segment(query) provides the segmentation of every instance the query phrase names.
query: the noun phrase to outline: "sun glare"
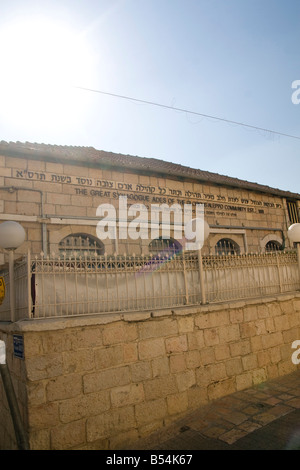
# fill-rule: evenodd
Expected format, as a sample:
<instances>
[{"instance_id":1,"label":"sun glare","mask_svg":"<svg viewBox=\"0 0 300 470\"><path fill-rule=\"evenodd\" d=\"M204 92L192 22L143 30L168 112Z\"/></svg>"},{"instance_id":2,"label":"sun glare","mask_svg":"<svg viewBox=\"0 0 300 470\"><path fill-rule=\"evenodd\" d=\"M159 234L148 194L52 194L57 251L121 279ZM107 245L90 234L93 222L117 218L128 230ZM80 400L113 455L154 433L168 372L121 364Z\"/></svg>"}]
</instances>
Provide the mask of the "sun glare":
<instances>
[{"instance_id":1,"label":"sun glare","mask_svg":"<svg viewBox=\"0 0 300 470\"><path fill-rule=\"evenodd\" d=\"M74 102L74 91L73 86L89 83L92 72L92 56L83 35L77 34L65 24L37 17L33 18L18 20L6 25L0 32L0 57L1 61L0 88L1 104L0 111L2 118L14 124L22 123L23 126L50 125L59 125L67 121L69 123L82 113L83 102Z\"/></svg>"}]
</instances>

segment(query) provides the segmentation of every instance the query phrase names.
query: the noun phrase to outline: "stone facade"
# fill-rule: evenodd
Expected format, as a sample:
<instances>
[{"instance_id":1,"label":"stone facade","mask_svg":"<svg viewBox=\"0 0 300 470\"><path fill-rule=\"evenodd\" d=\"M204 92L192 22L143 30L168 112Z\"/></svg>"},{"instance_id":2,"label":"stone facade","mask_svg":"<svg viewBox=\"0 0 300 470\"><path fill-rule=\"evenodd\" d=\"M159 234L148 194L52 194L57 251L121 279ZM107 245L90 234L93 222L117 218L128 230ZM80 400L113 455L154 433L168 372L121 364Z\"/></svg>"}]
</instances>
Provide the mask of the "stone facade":
<instances>
[{"instance_id":1,"label":"stone facade","mask_svg":"<svg viewBox=\"0 0 300 470\"><path fill-rule=\"evenodd\" d=\"M8 353L8 362L26 429L28 433L31 449L125 449L148 435L207 402L278 376L287 374L300 367L292 363L292 343L300 338L300 294L258 300L211 306L127 314L102 315L84 318L43 320L0 325L0 338L6 342ZM0 449L14 449L16 445L5 395L1 384L0 391L1 402ZM13 334L23 335L25 355L23 359L15 357L13 350Z\"/></svg>"},{"instance_id":2,"label":"stone facade","mask_svg":"<svg viewBox=\"0 0 300 470\"><path fill-rule=\"evenodd\" d=\"M0 149L0 221L11 220L19 221L26 230L27 239L17 253L26 253L29 248L34 255L43 251L47 253L57 252L60 242L70 234L79 234L89 235L97 240L96 226L99 219L96 212L100 204L111 204L117 208L120 196L126 196L128 207L135 203L142 203L150 210L151 205L156 204L178 205L182 207L186 204L205 204L205 218L210 226L211 232L205 249L214 254L216 246L221 239L229 239L241 253L264 251L268 242L274 242L283 247L289 247L287 229L293 221L287 205L292 203L295 209L294 216L298 217L300 196L233 179L229 186L225 176L218 178L205 172L205 178L182 171L177 177L170 171L168 176L162 174L160 169L153 165L145 172L126 164L126 156L122 157L122 168L114 166L109 167L96 160L84 163L84 157L79 162L69 161L62 150L53 158L36 155L34 144L27 152L14 154L9 145ZM105 254L111 254L116 252L132 254L148 253L150 239L141 239L135 240L103 240ZM1 254L0 265L5 260ZM54 152L56 147L49 147ZM169 163L171 170L174 165ZM222 184L223 178L226 184Z\"/></svg>"}]
</instances>

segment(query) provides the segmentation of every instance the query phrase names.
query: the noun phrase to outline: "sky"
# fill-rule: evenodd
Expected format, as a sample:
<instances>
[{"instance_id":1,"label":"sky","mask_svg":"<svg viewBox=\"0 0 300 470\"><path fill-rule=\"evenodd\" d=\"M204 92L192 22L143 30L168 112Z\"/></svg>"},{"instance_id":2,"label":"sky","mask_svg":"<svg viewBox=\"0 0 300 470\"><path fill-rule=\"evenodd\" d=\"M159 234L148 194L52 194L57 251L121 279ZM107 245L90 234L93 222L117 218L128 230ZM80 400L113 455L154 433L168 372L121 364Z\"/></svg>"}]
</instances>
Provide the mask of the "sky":
<instances>
[{"instance_id":1,"label":"sky","mask_svg":"<svg viewBox=\"0 0 300 470\"><path fill-rule=\"evenodd\" d=\"M0 0L0 140L91 147L104 151L159 159L299 193L300 159L300 0L156 0Z\"/></svg>"}]
</instances>

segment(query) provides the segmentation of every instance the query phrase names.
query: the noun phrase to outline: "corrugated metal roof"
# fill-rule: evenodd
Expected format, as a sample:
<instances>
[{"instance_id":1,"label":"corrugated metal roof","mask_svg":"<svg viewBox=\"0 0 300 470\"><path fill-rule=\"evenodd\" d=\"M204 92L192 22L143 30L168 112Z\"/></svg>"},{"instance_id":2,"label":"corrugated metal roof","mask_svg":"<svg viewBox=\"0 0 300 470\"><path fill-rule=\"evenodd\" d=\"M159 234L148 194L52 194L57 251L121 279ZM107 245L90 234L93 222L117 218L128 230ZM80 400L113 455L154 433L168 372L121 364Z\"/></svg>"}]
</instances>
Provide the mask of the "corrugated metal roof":
<instances>
[{"instance_id":1,"label":"corrugated metal roof","mask_svg":"<svg viewBox=\"0 0 300 470\"><path fill-rule=\"evenodd\" d=\"M10 142L0 141L0 154L17 157L48 160L63 163L100 167L115 170L162 176L183 180L188 180L237 188L276 195L282 197L300 199L300 194L282 190L228 176L192 168L178 164L165 161L153 158L149 158L119 154L98 150L92 147L63 146L47 144L42 144L26 142Z\"/></svg>"}]
</instances>

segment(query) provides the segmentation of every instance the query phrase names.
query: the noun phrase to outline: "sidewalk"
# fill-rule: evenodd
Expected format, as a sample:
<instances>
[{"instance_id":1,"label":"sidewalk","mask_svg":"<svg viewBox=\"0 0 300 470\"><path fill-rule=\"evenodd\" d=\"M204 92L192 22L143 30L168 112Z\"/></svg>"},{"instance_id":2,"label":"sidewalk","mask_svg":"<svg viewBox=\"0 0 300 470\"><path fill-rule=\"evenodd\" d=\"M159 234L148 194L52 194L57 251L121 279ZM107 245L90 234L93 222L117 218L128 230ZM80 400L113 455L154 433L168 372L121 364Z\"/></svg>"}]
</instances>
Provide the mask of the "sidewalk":
<instances>
[{"instance_id":1,"label":"sidewalk","mask_svg":"<svg viewBox=\"0 0 300 470\"><path fill-rule=\"evenodd\" d=\"M267 382L246 390L238 392L215 401L200 408L179 421L147 438L139 445L139 449L150 450L294 450L300 450L300 370L291 374Z\"/></svg>"}]
</instances>

